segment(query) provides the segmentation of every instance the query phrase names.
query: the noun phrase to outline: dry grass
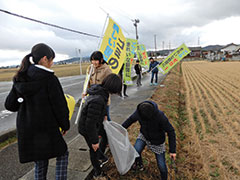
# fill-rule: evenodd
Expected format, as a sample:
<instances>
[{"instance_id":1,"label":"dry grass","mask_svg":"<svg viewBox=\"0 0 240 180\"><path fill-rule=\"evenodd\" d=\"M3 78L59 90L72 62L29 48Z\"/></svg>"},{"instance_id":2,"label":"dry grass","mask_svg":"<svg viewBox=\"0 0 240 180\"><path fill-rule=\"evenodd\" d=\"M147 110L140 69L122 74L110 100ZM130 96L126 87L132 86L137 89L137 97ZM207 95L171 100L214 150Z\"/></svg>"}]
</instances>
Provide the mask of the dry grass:
<instances>
[{"instance_id":1,"label":"dry grass","mask_svg":"<svg viewBox=\"0 0 240 180\"><path fill-rule=\"evenodd\" d=\"M80 65L78 64L67 64L65 65L55 65L50 69L53 69L56 75L59 77L72 76L81 74L80 73ZM18 69L16 68L13 68L9 69L0 69L0 81L11 81L13 76L15 75ZM89 63L82 63L82 73L85 74L86 74L86 68L91 64Z\"/></svg>"},{"instance_id":2,"label":"dry grass","mask_svg":"<svg viewBox=\"0 0 240 180\"><path fill-rule=\"evenodd\" d=\"M239 92L240 86L240 82L238 78L240 74L239 70L240 66L240 62L225 62L227 63L220 62L216 63L202 62L184 62L182 66L183 74L186 90L186 104L189 120L190 118L189 134L191 146L189 148L195 149L196 154L199 154L198 162L202 162L204 172L207 178L212 179L239 179L240 165L240 160L239 156L240 152L240 120L240 113L239 109L240 103L240 96Z\"/></svg>"},{"instance_id":3,"label":"dry grass","mask_svg":"<svg viewBox=\"0 0 240 180\"><path fill-rule=\"evenodd\" d=\"M177 136L177 159L176 163L178 170L176 174L170 167L169 170L169 179L190 180L220 180L231 179L235 180L239 179L240 173L240 160L239 156L240 152L240 113L239 109L240 103L240 81L238 77L240 76L240 62L220 62L216 63L200 62L184 62L171 71L163 82L164 87L158 87L151 99L155 101L164 112L175 128ZM146 169L142 172L129 171L126 175L120 176L116 169L112 158L106 169L107 173L112 180L126 179L127 180L142 180L159 179L158 174L159 174L154 154L150 151L146 149L143 153L144 163ZM134 145L139 129L139 125L135 123L129 131L129 138ZM169 166L169 157L167 152L167 165Z\"/></svg>"},{"instance_id":4,"label":"dry grass","mask_svg":"<svg viewBox=\"0 0 240 180\"><path fill-rule=\"evenodd\" d=\"M175 128L177 135L177 150L178 158L176 163L178 168L177 175L172 167L170 169L170 160L168 152L166 155L167 163L169 171L169 178L176 179L188 179L188 175L190 180L193 176L188 174L192 174L191 169L194 169L194 171L200 171L202 166L203 165L197 162L198 157L189 155L187 150L183 152L181 143L187 143L186 136L187 136L183 130L187 125L187 120L186 115L184 112L185 103L184 102L184 97L181 91L182 83L181 73L180 70L180 66L176 66L167 77L162 84L164 84L164 87L158 87L155 91L154 95L150 99L156 102L161 110L163 110L166 115ZM130 170L126 175L120 176L116 169L112 156L110 159L110 163L106 165L106 172L111 179L112 180L117 180L121 179L128 180L149 180L160 179L159 175L160 175L155 158L154 154L146 148L145 149L142 154L145 170L142 172L137 172ZM129 137L132 144L134 144L138 134L139 130L139 124L135 123L128 129L129 133ZM195 159L196 163L186 159L186 155L190 156L189 160L190 159ZM167 146L168 148L168 142L166 142ZM186 173L186 168L188 170Z\"/></svg>"}]
</instances>

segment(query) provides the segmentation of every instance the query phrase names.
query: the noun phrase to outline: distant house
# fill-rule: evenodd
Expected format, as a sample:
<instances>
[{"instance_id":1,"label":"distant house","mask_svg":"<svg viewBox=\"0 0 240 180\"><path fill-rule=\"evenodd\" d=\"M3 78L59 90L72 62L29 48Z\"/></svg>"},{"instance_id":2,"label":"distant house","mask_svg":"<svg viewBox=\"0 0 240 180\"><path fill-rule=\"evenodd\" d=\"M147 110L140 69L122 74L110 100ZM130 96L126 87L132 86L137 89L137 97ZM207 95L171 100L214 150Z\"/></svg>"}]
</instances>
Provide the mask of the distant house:
<instances>
[{"instance_id":1,"label":"distant house","mask_svg":"<svg viewBox=\"0 0 240 180\"><path fill-rule=\"evenodd\" d=\"M236 44L232 43L230 44L229 44L221 48L222 53L223 52L227 52L232 54L232 53L238 49L239 49L240 46Z\"/></svg>"},{"instance_id":2,"label":"distant house","mask_svg":"<svg viewBox=\"0 0 240 180\"><path fill-rule=\"evenodd\" d=\"M199 45L199 47L189 47L190 51L192 51L188 54L187 58L200 58L202 55L202 49Z\"/></svg>"},{"instance_id":3,"label":"distant house","mask_svg":"<svg viewBox=\"0 0 240 180\"><path fill-rule=\"evenodd\" d=\"M239 60L239 58L240 52L239 54L240 45L239 45L232 43L230 44L229 44L225 46L222 48L221 47L221 51L224 57L229 60Z\"/></svg>"}]
</instances>

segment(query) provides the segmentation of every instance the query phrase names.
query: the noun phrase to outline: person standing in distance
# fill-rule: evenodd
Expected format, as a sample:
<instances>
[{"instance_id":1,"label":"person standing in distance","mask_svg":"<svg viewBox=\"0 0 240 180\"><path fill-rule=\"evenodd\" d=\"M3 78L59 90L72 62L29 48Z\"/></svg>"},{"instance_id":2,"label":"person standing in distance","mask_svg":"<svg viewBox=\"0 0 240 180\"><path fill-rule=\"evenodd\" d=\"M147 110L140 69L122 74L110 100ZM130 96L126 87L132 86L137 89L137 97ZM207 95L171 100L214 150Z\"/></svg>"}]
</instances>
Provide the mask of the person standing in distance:
<instances>
[{"instance_id":1,"label":"person standing in distance","mask_svg":"<svg viewBox=\"0 0 240 180\"><path fill-rule=\"evenodd\" d=\"M127 86L124 81L123 73L124 67L124 62L123 64L118 74L120 75L118 76L122 79L123 89L122 87L123 91L123 95L124 97L128 97L127 92L126 94ZM122 96L122 90L119 95L120 95L121 98Z\"/></svg>"},{"instance_id":2,"label":"person standing in distance","mask_svg":"<svg viewBox=\"0 0 240 180\"><path fill-rule=\"evenodd\" d=\"M159 63L156 61L151 57L150 58L150 63L148 72L152 71L150 72L152 72L150 86L155 85L155 86L158 85L158 68L156 67ZM153 83L154 77L155 75L155 83Z\"/></svg>"},{"instance_id":3,"label":"person standing in distance","mask_svg":"<svg viewBox=\"0 0 240 180\"><path fill-rule=\"evenodd\" d=\"M136 63L134 67L135 71L135 72L137 75L137 86L141 86L142 85L141 82L141 77L142 69L140 63L139 65L139 60L136 60Z\"/></svg>"},{"instance_id":4,"label":"person standing in distance","mask_svg":"<svg viewBox=\"0 0 240 180\"><path fill-rule=\"evenodd\" d=\"M50 158L56 158L56 180L67 180L68 152L67 145L62 136L66 134L70 127L69 118L69 112L61 85L58 79L50 68L52 66L55 55L54 51L47 44L40 43L33 46L30 54L26 55L23 59L19 69L13 79L13 85L11 90L5 101L5 106L8 111L18 112L17 117L17 126L18 148L20 163L35 162L35 180L46 179L47 175L48 163ZM63 130L60 132L59 127Z\"/></svg>"}]
</instances>

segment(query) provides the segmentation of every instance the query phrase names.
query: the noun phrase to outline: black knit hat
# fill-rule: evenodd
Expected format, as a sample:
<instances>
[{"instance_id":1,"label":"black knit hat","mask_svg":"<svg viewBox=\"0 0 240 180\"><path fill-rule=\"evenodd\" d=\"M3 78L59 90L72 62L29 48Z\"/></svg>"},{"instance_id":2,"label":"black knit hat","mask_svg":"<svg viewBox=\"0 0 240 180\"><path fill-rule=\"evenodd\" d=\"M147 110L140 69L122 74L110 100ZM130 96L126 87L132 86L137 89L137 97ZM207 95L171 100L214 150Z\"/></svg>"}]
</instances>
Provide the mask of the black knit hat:
<instances>
[{"instance_id":1,"label":"black knit hat","mask_svg":"<svg viewBox=\"0 0 240 180\"><path fill-rule=\"evenodd\" d=\"M138 107L138 111L141 117L141 118L145 119L149 119L153 117L154 113L154 105L149 102L143 102L139 104Z\"/></svg>"}]
</instances>

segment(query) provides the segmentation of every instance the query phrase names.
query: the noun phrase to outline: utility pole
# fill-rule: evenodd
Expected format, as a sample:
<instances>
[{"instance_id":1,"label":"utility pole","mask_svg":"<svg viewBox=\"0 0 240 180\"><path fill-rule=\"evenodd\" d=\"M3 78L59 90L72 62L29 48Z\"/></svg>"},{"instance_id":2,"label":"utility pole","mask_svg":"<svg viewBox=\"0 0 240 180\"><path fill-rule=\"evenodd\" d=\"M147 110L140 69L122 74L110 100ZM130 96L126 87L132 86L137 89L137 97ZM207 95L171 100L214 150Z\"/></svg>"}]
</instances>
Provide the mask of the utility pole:
<instances>
[{"instance_id":1,"label":"utility pole","mask_svg":"<svg viewBox=\"0 0 240 180\"><path fill-rule=\"evenodd\" d=\"M82 60L82 56L81 49L78 49L80 60L80 75L82 75L82 64L81 66Z\"/></svg>"},{"instance_id":2,"label":"utility pole","mask_svg":"<svg viewBox=\"0 0 240 180\"><path fill-rule=\"evenodd\" d=\"M156 37L156 33L154 36L155 49L155 59L157 59L157 50Z\"/></svg>"},{"instance_id":3,"label":"utility pole","mask_svg":"<svg viewBox=\"0 0 240 180\"><path fill-rule=\"evenodd\" d=\"M162 41L162 50L164 50L164 41Z\"/></svg>"},{"instance_id":4,"label":"utility pole","mask_svg":"<svg viewBox=\"0 0 240 180\"><path fill-rule=\"evenodd\" d=\"M134 19L133 22L134 20L134 24L136 31L136 40L138 40L137 26L137 22L138 23L141 21L138 19Z\"/></svg>"}]
</instances>

